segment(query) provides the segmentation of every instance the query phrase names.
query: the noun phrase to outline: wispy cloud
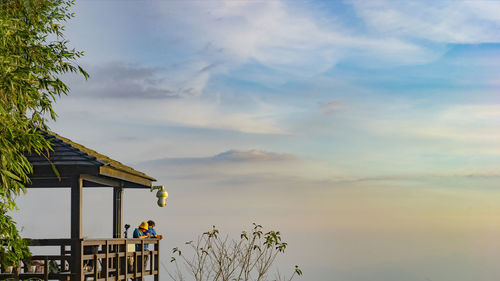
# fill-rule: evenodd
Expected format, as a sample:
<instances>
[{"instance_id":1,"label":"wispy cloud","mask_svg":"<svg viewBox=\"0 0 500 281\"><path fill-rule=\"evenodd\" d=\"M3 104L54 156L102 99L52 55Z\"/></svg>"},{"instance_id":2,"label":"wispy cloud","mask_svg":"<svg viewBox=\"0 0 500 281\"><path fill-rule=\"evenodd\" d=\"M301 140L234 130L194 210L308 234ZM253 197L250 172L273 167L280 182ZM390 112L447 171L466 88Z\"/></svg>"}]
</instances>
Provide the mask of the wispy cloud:
<instances>
[{"instance_id":1,"label":"wispy cloud","mask_svg":"<svg viewBox=\"0 0 500 281\"><path fill-rule=\"evenodd\" d=\"M495 168L473 167L460 167L446 170L424 169L414 169L410 171L391 171L373 174L369 171L346 171L342 169L343 163L328 164L318 161L304 160L293 155L255 150L232 149L215 155L206 157L164 158L142 162L137 164L140 167L165 175L168 181L176 182L181 181L204 183L210 185L234 186L239 185L243 188L259 184L266 190L270 185L279 188L308 186L309 188L317 190L353 187L366 184L403 185L421 184L436 185L436 183L445 183L446 187L453 183L457 183L469 180L494 180L500 178L500 170Z\"/></svg>"},{"instance_id":2,"label":"wispy cloud","mask_svg":"<svg viewBox=\"0 0 500 281\"><path fill-rule=\"evenodd\" d=\"M142 164L164 164L168 165L185 164L203 165L207 164L214 165L223 165L230 164L228 165L249 164L259 164L270 163L272 164L299 161L294 155L286 153L277 153L254 149L232 149L227 151L219 153L215 155L207 157L169 158L158 159L144 162Z\"/></svg>"},{"instance_id":3,"label":"wispy cloud","mask_svg":"<svg viewBox=\"0 0 500 281\"><path fill-rule=\"evenodd\" d=\"M345 58L354 57L371 58L381 63L399 64L418 63L434 59L436 55L435 51L407 40L403 40L391 34L382 37L363 34L348 33L345 26L341 25L334 19L327 21L321 19L312 11L307 11L291 2L281 1L224 1L186 2L165 1L159 4L159 11L164 13L166 26L174 25L183 27L169 33L168 37L179 38L184 46L199 50L198 55L202 54L202 59L208 61L207 65L217 61L221 66L213 73L221 73L250 62L255 62L286 75L307 77L326 71ZM191 17L179 17L171 11L181 9ZM186 33L191 35L188 39Z\"/></svg>"},{"instance_id":4,"label":"wispy cloud","mask_svg":"<svg viewBox=\"0 0 500 281\"><path fill-rule=\"evenodd\" d=\"M194 98L152 100L138 98L102 99L97 104L91 95L91 99L78 99L64 100L58 103L57 107L59 115L69 120L73 118L81 118L80 112L84 109L88 115L99 117L100 121L115 122L130 122L130 125L137 123L143 123L151 125L160 124L205 129L234 131L252 134L289 134L287 130L281 127L279 123L279 116L270 115L268 111L271 105L265 106L258 105L246 112L241 111L235 112L229 111L215 100ZM113 108L113 114L110 114L109 108Z\"/></svg>"},{"instance_id":5,"label":"wispy cloud","mask_svg":"<svg viewBox=\"0 0 500 281\"><path fill-rule=\"evenodd\" d=\"M351 1L357 12L366 23L367 28L380 34L387 34L412 39L424 39L430 42L471 44L500 42L500 34L498 30L500 26L500 19L498 15L500 11L500 3L492 1L406 1L382 0L384 1Z\"/></svg>"},{"instance_id":6,"label":"wispy cloud","mask_svg":"<svg viewBox=\"0 0 500 281\"><path fill-rule=\"evenodd\" d=\"M147 161L137 164L141 167L165 172L169 174L169 178L173 180L184 180L206 182L213 182L239 184L243 186L259 182L264 183L280 182L286 179L287 182L293 178L299 179L297 172L307 163L291 154L285 153L279 153L254 149L232 149L207 157L187 157L165 158Z\"/></svg>"},{"instance_id":7,"label":"wispy cloud","mask_svg":"<svg viewBox=\"0 0 500 281\"><path fill-rule=\"evenodd\" d=\"M73 75L69 75L69 82L72 88L72 92L78 97L107 98L127 98L158 99L192 97L196 97L201 95L202 91L206 84L208 77L206 70L212 67L199 64L191 64L187 63L182 66L184 70L189 70L194 74L188 78L178 74L179 66L173 65L168 67L148 66L137 63L116 61L112 62L105 62L99 65L87 65L86 70L92 75L87 82Z\"/></svg>"},{"instance_id":8,"label":"wispy cloud","mask_svg":"<svg viewBox=\"0 0 500 281\"><path fill-rule=\"evenodd\" d=\"M254 162L271 161L275 162L276 161L288 161L296 159L293 155L289 154L282 154L257 150L249 150L233 149L216 155L211 159L218 160L236 162L244 162L249 161Z\"/></svg>"},{"instance_id":9,"label":"wispy cloud","mask_svg":"<svg viewBox=\"0 0 500 281\"><path fill-rule=\"evenodd\" d=\"M339 108L341 104L341 101L338 99L334 99L325 103L320 103L319 106L323 111L325 114L330 115L335 113Z\"/></svg>"},{"instance_id":10,"label":"wispy cloud","mask_svg":"<svg viewBox=\"0 0 500 281\"><path fill-rule=\"evenodd\" d=\"M477 104L473 105L459 104L453 105L443 106L428 111L426 115L410 116L415 113L416 109L408 108L408 115L398 120L391 118L383 118L366 120L366 128L371 128L372 133L383 134L387 134L393 137L403 137L407 138L443 140L451 141L456 145L477 145L477 152L486 147L480 145L496 145L496 141L500 136L497 129L500 122L500 106L495 104Z\"/></svg>"}]
</instances>

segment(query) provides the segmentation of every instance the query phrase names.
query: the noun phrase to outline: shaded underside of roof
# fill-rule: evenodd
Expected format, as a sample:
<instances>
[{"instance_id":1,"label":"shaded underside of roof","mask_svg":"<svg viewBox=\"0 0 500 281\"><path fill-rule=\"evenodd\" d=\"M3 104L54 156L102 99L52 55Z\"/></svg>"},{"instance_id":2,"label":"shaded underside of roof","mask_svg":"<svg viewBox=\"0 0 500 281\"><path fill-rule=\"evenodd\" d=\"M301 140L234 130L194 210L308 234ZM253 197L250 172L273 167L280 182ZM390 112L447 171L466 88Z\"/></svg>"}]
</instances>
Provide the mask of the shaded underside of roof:
<instances>
[{"instance_id":1,"label":"shaded underside of roof","mask_svg":"<svg viewBox=\"0 0 500 281\"><path fill-rule=\"evenodd\" d=\"M62 182L62 178L72 176L76 174L86 174L93 178L99 177L104 180L116 180L117 182L128 183L128 187L149 187L156 179L95 151L52 132L44 133L46 139L50 139L53 150L46 155L31 154L26 156L35 169L31 179L47 179L56 177Z\"/></svg>"}]
</instances>

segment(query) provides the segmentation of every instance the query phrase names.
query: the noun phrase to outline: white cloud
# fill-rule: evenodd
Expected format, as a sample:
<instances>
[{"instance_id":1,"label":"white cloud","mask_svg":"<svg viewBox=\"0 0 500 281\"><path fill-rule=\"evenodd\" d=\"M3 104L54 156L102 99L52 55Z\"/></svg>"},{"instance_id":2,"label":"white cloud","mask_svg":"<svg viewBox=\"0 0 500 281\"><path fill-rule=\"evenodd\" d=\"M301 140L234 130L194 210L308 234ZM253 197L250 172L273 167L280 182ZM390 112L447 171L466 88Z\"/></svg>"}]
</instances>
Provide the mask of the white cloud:
<instances>
[{"instance_id":1,"label":"white cloud","mask_svg":"<svg viewBox=\"0 0 500 281\"><path fill-rule=\"evenodd\" d=\"M249 161L254 162L271 161L275 162L276 161L285 161L294 160L294 156L290 154L282 154L253 149L251 150L232 149L218 154L213 157L214 160L230 161L234 162Z\"/></svg>"},{"instance_id":2,"label":"white cloud","mask_svg":"<svg viewBox=\"0 0 500 281\"><path fill-rule=\"evenodd\" d=\"M463 105L459 104L442 106L422 112L417 105L405 104L386 106L379 104L380 108L370 116L360 116L355 120L351 119L352 124L369 136L374 136L387 139L387 141L403 149L400 153L407 153L411 151L414 155L423 155L430 154L447 156L445 158L454 159L453 157L471 157L475 159L480 155L487 157L500 152L500 147L497 141L500 137L498 130L500 123L500 106L492 104ZM461 163L455 159L452 165L456 167L467 166L473 163L478 167L497 165L486 161ZM399 112L398 118L392 117L395 112ZM386 112L385 116L379 112Z\"/></svg>"},{"instance_id":3,"label":"white cloud","mask_svg":"<svg viewBox=\"0 0 500 281\"><path fill-rule=\"evenodd\" d=\"M500 42L500 35L498 31L500 23L500 2L486 1L395 1L391 0L375 1L357 1L351 1L357 12L366 23L369 28L380 34L417 39L423 39L441 43L453 43L470 44Z\"/></svg>"},{"instance_id":4,"label":"white cloud","mask_svg":"<svg viewBox=\"0 0 500 281\"><path fill-rule=\"evenodd\" d=\"M342 101L338 99L334 99L327 102L325 102L319 103L319 106L322 111L327 115L331 115L338 111L341 106Z\"/></svg>"},{"instance_id":5,"label":"white cloud","mask_svg":"<svg viewBox=\"0 0 500 281\"><path fill-rule=\"evenodd\" d=\"M345 170L344 163L329 164L319 161L304 160L292 154L271 152L253 149L232 149L209 157L163 158L142 162L135 165L141 169L150 170L154 174L161 174L168 181L185 181L210 183L217 187L218 183L225 185L240 185L242 189L250 185L257 185L261 183L265 189L269 186L289 187L293 186L300 187L313 187L329 189L333 189L338 186L356 186L368 183L377 184L383 183L387 185L410 184L418 184L427 183L432 186L438 183L447 183L477 179L494 180L500 177L500 170L496 167L487 168L483 167L470 167L464 166L438 170L414 167L411 171L390 171L373 174L367 170Z\"/></svg>"},{"instance_id":6,"label":"white cloud","mask_svg":"<svg viewBox=\"0 0 500 281\"><path fill-rule=\"evenodd\" d=\"M500 2L496 1L468 1L464 3L465 8L467 8L467 11L479 18L485 20L491 21L497 24L500 24Z\"/></svg>"},{"instance_id":7,"label":"white cloud","mask_svg":"<svg viewBox=\"0 0 500 281\"><path fill-rule=\"evenodd\" d=\"M416 131L416 133L422 136L434 138L442 138L466 143L479 144L496 144L500 136L498 129L500 122L500 105L484 104L478 105L457 105L448 107L438 114L434 120L430 122L428 127ZM477 151L481 151L480 146Z\"/></svg>"},{"instance_id":8,"label":"white cloud","mask_svg":"<svg viewBox=\"0 0 500 281\"><path fill-rule=\"evenodd\" d=\"M164 12L165 26L180 26L170 36L178 38L204 53L203 59L223 62L227 68L221 67L216 71L229 71L227 67L236 67L249 62L255 61L268 67L290 75L309 76L324 72L346 57L359 57L375 59L380 63L401 64L425 62L434 59L436 55L435 51L408 41L402 40L390 34L372 37L368 35L349 33L345 27L336 23L334 19L328 22L317 18L314 13L294 6L293 2L277 1L226 1L182 2L162 1L159 10ZM183 11L177 14L171 11Z\"/></svg>"},{"instance_id":9,"label":"white cloud","mask_svg":"<svg viewBox=\"0 0 500 281\"><path fill-rule=\"evenodd\" d=\"M87 97L92 96L100 98L132 98L155 99L192 97L201 96L202 92L205 87L210 74L203 70L207 68L206 64L199 62L185 63L182 67L183 71L179 71L178 67L174 66L167 67L149 66L137 63L128 63L120 61L113 61L94 65L85 65L84 67L90 75L88 81L83 80L82 77L71 74L66 75L68 82L71 86L72 92L81 97ZM188 77L184 76L186 72L193 74Z\"/></svg>"},{"instance_id":10,"label":"white cloud","mask_svg":"<svg viewBox=\"0 0 500 281\"><path fill-rule=\"evenodd\" d=\"M269 115L269 106L256 108L247 112L229 112L216 101L206 100L195 98L171 99L142 99L138 98L116 99L103 99L98 102L94 99L64 99L58 103L56 110L61 118L71 118L83 109L86 115L99 116L100 122L107 122L118 121L153 125L158 124L165 124L197 128L224 130L228 130L253 134L288 134L289 132L278 125L278 117ZM282 109L277 109L273 112L278 112ZM74 120L76 124L81 120ZM112 108L112 114L109 113Z\"/></svg>"}]
</instances>

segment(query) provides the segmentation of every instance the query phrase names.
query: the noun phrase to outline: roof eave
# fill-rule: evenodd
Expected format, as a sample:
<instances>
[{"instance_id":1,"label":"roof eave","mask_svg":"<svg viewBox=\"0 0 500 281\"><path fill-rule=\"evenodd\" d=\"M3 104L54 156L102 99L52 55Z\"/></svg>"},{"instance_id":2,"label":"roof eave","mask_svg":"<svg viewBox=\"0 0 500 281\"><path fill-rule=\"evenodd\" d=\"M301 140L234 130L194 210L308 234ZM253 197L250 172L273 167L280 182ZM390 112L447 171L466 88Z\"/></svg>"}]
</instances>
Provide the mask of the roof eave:
<instances>
[{"instance_id":1,"label":"roof eave","mask_svg":"<svg viewBox=\"0 0 500 281\"><path fill-rule=\"evenodd\" d=\"M145 188L150 188L152 185L153 181L156 181L156 179L148 177L148 178L143 177L122 171L109 166L103 166L99 167L99 175L111 178L118 179L135 184L134 186L126 186L126 185L123 187L133 187L140 188L141 186Z\"/></svg>"}]
</instances>

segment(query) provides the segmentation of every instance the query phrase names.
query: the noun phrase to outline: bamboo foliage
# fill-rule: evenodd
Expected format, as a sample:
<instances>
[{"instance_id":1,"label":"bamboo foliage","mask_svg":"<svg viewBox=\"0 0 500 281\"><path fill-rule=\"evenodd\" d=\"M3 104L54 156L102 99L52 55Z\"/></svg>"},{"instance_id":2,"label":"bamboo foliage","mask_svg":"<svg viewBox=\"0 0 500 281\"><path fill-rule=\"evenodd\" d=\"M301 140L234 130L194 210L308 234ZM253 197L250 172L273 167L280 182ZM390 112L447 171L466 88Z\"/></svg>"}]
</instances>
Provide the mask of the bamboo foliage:
<instances>
[{"instance_id":1,"label":"bamboo foliage","mask_svg":"<svg viewBox=\"0 0 500 281\"><path fill-rule=\"evenodd\" d=\"M29 176L33 170L24 153L50 154L50 141L44 138L40 130L48 130L46 121L57 119L52 105L56 98L69 93L69 88L61 79L61 75L68 72L81 73L86 79L89 75L76 63L76 59L81 57L83 53L70 48L63 34L65 22L74 16L69 10L75 1L61 0L0 0L0 238L3 242L0 246L0 263L5 266L13 264L22 259L26 259L29 255L26 241L22 240L11 217L6 213L16 208L15 198L25 192L25 187L29 182Z\"/></svg>"}]
</instances>

